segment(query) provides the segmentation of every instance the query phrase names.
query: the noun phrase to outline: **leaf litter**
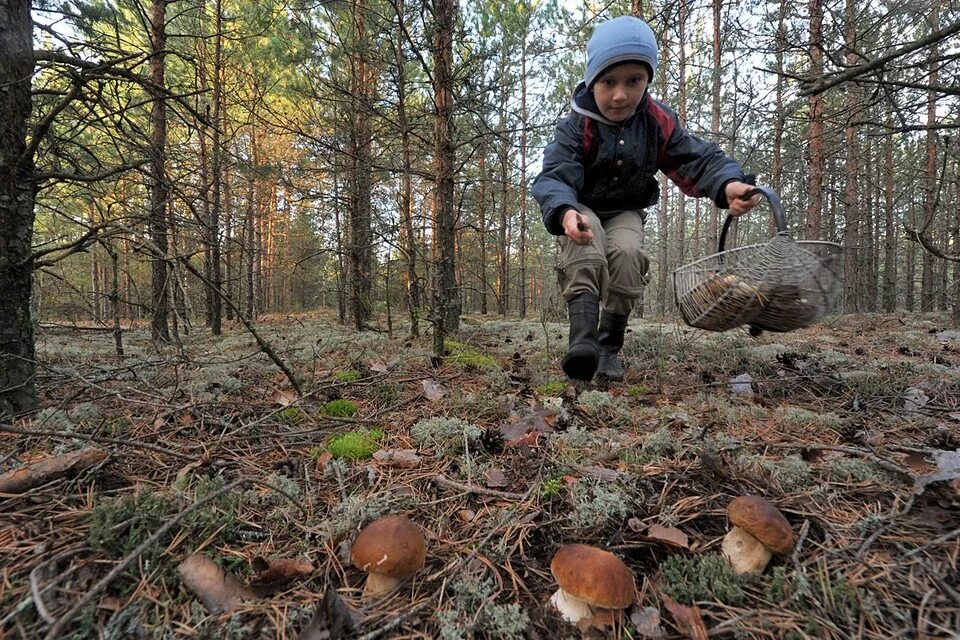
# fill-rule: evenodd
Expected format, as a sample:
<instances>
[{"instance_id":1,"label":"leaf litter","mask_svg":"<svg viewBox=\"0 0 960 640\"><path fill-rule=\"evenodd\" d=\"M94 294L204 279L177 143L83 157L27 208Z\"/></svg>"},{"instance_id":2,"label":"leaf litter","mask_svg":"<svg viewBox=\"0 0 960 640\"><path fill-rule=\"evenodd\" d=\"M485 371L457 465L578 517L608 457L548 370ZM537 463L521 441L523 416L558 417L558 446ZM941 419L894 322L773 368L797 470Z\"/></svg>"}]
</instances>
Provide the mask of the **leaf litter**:
<instances>
[{"instance_id":1,"label":"leaf litter","mask_svg":"<svg viewBox=\"0 0 960 640\"><path fill-rule=\"evenodd\" d=\"M42 637L87 594L69 638L97 637L126 627L145 637L376 637L510 637L519 628L536 637L568 637L582 632L559 620L546 602L555 587L549 570L552 554L562 543L579 542L608 549L625 561L643 586L630 613L582 631L585 637L661 637L667 627L693 639L706 636L847 638L854 628L859 637L877 640L906 635L937 637L960 625L958 486L960 468L960 373L938 337L917 328L907 361L898 342L924 316L908 316L906 328L881 316L853 316L833 325L753 340L733 332L719 336L636 320L624 353L628 378L604 388L611 401L597 410L577 400L583 390L572 385L546 396L536 387L561 378L553 324L548 345L538 323L475 321L469 344L511 368L506 371L432 360L428 340L358 334L337 327L329 317L308 317L295 330L278 320L264 319L263 328L295 370L316 372L302 397L286 390L284 376L251 361L243 334L226 332L222 352L196 332L158 361L146 331L127 332L133 356L119 363L108 339L38 334L38 357L49 365L38 378L41 411L2 426L1 473L91 447L109 454L109 460L3 494L0 512L0 631L6 638ZM733 585L718 573L704 593L697 574L659 569L667 558L705 558L718 552L730 499L748 493L767 496L786 514L799 541L790 556L777 558L761 577ZM387 514L407 515L428 538L427 567L379 602L362 601L363 576L349 564L349 545L363 524ZM420 419L452 417L484 434L447 455L418 449L409 432ZM328 455L332 437L362 428L384 430L382 447L371 461L345 461ZM358 380L340 382L333 375L360 352L375 354ZM462 615L468 585L480 585L491 616ZM314 409L339 397L357 404L353 417L330 417ZM730 380L748 374L752 402L731 393ZM298 350L297 340L318 345L318 335L328 351ZM210 500L155 537L193 503ZM74 338L84 355L55 347ZM97 405L98 417L84 417L83 401ZM280 416L291 405L299 410L297 421ZM218 494L240 478L252 483ZM223 385L227 372L240 386Z\"/></svg>"}]
</instances>

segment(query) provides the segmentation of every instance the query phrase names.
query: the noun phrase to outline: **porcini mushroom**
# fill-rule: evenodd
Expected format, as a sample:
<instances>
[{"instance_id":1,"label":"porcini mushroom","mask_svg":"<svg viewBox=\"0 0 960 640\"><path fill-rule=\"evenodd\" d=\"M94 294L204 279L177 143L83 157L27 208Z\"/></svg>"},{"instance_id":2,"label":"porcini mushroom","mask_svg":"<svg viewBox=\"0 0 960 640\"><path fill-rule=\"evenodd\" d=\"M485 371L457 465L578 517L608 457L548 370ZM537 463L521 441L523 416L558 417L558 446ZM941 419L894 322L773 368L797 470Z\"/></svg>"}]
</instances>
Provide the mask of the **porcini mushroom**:
<instances>
[{"instance_id":1,"label":"porcini mushroom","mask_svg":"<svg viewBox=\"0 0 960 640\"><path fill-rule=\"evenodd\" d=\"M373 597L390 591L403 580L411 576L424 564L426 552L426 542L419 528L408 518L401 516L388 516L374 521L364 528L353 543L351 554L353 563L358 569L369 573L364 590L364 596Z\"/></svg>"},{"instance_id":2,"label":"porcini mushroom","mask_svg":"<svg viewBox=\"0 0 960 640\"><path fill-rule=\"evenodd\" d=\"M760 574L768 563L773 553L786 554L792 549L794 541L793 532L788 521L774 505L764 498L757 496L740 496L729 503L727 510L729 520L733 526L723 540L722 549L724 556L729 560L737 574Z\"/></svg>"},{"instance_id":3,"label":"porcini mushroom","mask_svg":"<svg viewBox=\"0 0 960 640\"><path fill-rule=\"evenodd\" d=\"M618 557L604 550L581 544L571 544L560 548L555 554L551 563L551 572L560 587L549 600L559 611L565 620L575 624L582 619L595 617L595 609L625 609L634 601L636 588L632 572Z\"/></svg>"}]
</instances>

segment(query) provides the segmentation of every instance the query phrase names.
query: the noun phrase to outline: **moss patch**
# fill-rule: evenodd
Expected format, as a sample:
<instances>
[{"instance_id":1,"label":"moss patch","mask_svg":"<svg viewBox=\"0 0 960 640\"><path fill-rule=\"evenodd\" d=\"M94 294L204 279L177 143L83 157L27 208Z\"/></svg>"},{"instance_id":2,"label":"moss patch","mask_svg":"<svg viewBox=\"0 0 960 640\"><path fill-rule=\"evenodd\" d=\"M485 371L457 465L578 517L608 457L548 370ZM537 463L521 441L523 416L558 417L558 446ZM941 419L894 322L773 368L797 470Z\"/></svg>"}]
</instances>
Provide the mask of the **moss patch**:
<instances>
[{"instance_id":1,"label":"moss patch","mask_svg":"<svg viewBox=\"0 0 960 640\"><path fill-rule=\"evenodd\" d=\"M335 458L341 458L351 460L360 460L369 459L379 448L379 442L384 436L384 431L380 429L368 430L364 429L349 432L335 437L328 442L328 449Z\"/></svg>"},{"instance_id":2,"label":"moss patch","mask_svg":"<svg viewBox=\"0 0 960 640\"><path fill-rule=\"evenodd\" d=\"M322 406L321 412L325 415L333 417L353 417L357 412L357 408L356 404L348 400L343 399L331 400Z\"/></svg>"}]
</instances>

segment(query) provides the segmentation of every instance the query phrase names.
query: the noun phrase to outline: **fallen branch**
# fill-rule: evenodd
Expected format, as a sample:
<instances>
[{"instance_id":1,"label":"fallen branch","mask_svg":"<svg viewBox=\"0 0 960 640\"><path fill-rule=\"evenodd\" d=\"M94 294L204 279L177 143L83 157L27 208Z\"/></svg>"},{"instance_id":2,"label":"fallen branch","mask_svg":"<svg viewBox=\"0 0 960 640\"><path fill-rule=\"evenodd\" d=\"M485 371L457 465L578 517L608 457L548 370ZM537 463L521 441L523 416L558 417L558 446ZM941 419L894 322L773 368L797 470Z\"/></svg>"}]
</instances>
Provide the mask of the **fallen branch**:
<instances>
[{"instance_id":1,"label":"fallen branch","mask_svg":"<svg viewBox=\"0 0 960 640\"><path fill-rule=\"evenodd\" d=\"M98 449L87 448L58 456L48 457L25 465L0 476L0 494L21 494L33 488L61 478L74 476L106 459L107 453Z\"/></svg>"},{"instance_id":2,"label":"fallen branch","mask_svg":"<svg viewBox=\"0 0 960 640\"><path fill-rule=\"evenodd\" d=\"M432 479L435 483L445 487L459 490L465 493L469 493L501 498L511 500L520 500L526 497L522 494L504 492L473 485L463 484L449 479L442 474L437 474Z\"/></svg>"},{"instance_id":3,"label":"fallen branch","mask_svg":"<svg viewBox=\"0 0 960 640\"><path fill-rule=\"evenodd\" d=\"M0 432L5 432L31 436L57 437L67 439L75 439L93 442L146 449L152 451L189 461L196 461L196 456L185 454L157 445L129 439L120 439L96 436L72 432L49 430L34 430L22 429L6 425L0 424Z\"/></svg>"}]
</instances>

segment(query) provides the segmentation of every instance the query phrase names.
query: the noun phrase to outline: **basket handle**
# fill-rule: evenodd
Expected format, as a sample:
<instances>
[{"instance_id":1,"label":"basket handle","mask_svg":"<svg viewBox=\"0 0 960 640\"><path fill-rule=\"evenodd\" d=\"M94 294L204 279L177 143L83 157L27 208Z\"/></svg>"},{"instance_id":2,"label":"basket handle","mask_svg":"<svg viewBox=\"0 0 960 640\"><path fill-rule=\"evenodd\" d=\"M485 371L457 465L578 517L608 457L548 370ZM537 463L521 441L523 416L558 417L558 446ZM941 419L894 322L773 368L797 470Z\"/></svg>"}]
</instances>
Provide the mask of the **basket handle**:
<instances>
[{"instance_id":1,"label":"basket handle","mask_svg":"<svg viewBox=\"0 0 960 640\"><path fill-rule=\"evenodd\" d=\"M758 194L766 197L769 203L773 213L777 227L778 233L784 233L787 229L786 217L782 203L777 193L768 187L756 187L740 197L739 199L748 200ZM718 247L718 253L724 251L727 233L731 224L735 217L728 214L726 218L719 238Z\"/></svg>"}]
</instances>

